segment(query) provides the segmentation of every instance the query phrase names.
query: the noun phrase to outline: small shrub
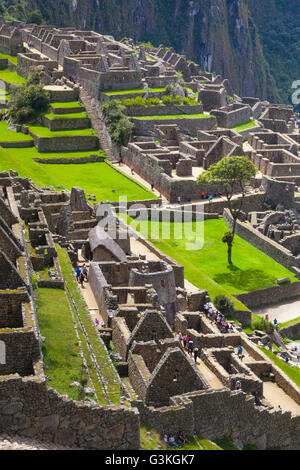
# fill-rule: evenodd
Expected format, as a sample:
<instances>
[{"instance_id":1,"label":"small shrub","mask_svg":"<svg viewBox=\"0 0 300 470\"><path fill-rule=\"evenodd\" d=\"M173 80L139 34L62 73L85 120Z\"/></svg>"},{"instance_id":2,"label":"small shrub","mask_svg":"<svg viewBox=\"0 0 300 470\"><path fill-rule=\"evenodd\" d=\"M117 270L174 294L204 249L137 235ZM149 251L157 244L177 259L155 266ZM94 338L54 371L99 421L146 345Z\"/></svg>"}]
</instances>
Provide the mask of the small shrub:
<instances>
[{"instance_id":1,"label":"small shrub","mask_svg":"<svg viewBox=\"0 0 300 470\"><path fill-rule=\"evenodd\" d=\"M181 104L181 99L179 95L177 95L174 97L173 97L170 95L164 95L162 98L162 100L163 104L167 106L168 105L177 105Z\"/></svg>"},{"instance_id":2,"label":"small shrub","mask_svg":"<svg viewBox=\"0 0 300 470\"><path fill-rule=\"evenodd\" d=\"M218 295L214 300L214 304L218 311L220 311L223 315L228 316L232 315L234 311L234 306L233 301L229 298L223 295Z\"/></svg>"},{"instance_id":3,"label":"small shrub","mask_svg":"<svg viewBox=\"0 0 300 470\"><path fill-rule=\"evenodd\" d=\"M267 333L272 333L274 330L274 326L271 322L267 321L264 317L261 318L253 321L251 326L253 330L258 330L263 331Z\"/></svg>"}]
</instances>

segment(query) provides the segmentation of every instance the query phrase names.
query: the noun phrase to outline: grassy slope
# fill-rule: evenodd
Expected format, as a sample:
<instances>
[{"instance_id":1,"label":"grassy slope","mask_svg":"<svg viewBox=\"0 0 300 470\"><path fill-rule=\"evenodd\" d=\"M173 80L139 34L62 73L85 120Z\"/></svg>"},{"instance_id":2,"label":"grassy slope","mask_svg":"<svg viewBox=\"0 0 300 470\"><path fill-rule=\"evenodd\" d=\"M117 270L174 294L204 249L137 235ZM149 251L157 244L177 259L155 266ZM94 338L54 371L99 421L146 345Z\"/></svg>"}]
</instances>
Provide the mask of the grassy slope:
<instances>
[{"instance_id":1,"label":"grassy slope","mask_svg":"<svg viewBox=\"0 0 300 470\"><path fill-rule=\"evenodd\" d=\"M7 67L7 69L0 70L0 80L2 80L8 83L13 84L23 84L27 81L22 77L20 76L15 72L10 71Z\"/></svg>"},{"instance_id":2,"label":"grassy slope","mask_svg":"<svg viewBox=\"0 0 300 470\"><path fill-rule=\"evenodd\" d=\"M88 311L84 300L79 289L78 284L75 278L75 273L71 264L66 250L56 246L64 278L71 292L73 298L79 311L83 323L89 337L89 340L93 348L94 353L97 359L98 366L104 379L106 385L108 398L113 403L119 403L121 392L117 373L109 359L104 344L99 339L97 331Z\"/></svg>"},{"instance_id":3,"label":"grassy slope","mask_svg":"<svg viewBox=\"0 0 300 470\"><path fill-rule=\"evenodd\" d=\"M250 120L250 121L243 123L237 126L230 128L238 132L244 130L254 127L256 127L256 124L254 120Z\"/></svg>"},{"instance_id":4,"label":"grassy slope","mask_svg":"<svg viewBox=\"0 0 300 470\"><path fill-rule=\"evenodd\" d=\"M48 385L52 387L62 394L66 394L70 397L76 400L80 399L79 390L76 386L71 388L68 386L75 381L80 381L83 362L80 353L80 349L75 332L70 310L63 290L55 289L39 289L36 295L37 310L39 325L41 330L41 334L46 338L43 347L45 373L49 378Z\"/></svg>"},{"instance_id":5,"label":"grassy slope","mask_svg":"<svg viewBox=\"0 0 300 470\"><path fill-rule=\"evenodd\" d=\"M300 387L300 368L298 367L292 367L291 365L287 364L281 359L278 358L275 354L268 350L260 347L259 349L261 349L272 361L277 366L299 387Z\"/></svg>"}]
</instances>

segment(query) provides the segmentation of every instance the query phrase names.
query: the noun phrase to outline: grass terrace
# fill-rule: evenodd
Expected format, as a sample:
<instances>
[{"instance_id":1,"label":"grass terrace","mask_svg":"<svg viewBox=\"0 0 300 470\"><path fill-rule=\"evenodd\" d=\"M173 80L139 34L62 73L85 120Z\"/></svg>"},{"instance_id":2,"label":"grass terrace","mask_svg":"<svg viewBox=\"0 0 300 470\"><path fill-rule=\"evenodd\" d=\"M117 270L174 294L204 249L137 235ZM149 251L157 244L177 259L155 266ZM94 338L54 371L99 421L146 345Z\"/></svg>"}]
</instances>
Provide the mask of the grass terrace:
<instances>
[{"instance_id":1,"label":"grass terrace","mask_svg":"<svg viewBox=\"0 0 300 470\"><path fill-rule=\"evenodd\" d=\"M37 314L41 333L45 338L45 342L43 346L43 350L45 373L47 377L47 384L62 394L66 394L71 398L78 401L82 398L79 387L70 387L70 384L75 381L80 382L82 374L83 362L80 353L80 346L75 331L71 312L64 291L59 289L37 289L36 294Z\"/></svg>"},{"instance_id":2,"label":"grass terrace","mask_svg":"<svg viewBox=\"0 0 300 470\"><path fill-rule=\"evenodd\" d=\"M231 129L238 132L255 127L257 126L255 120L251 120L237 126L231 127Z\"/></svg>"},{"instance_id":3,"label":"grass terrace","mask_svg":"<svg viewBox=\"0 0 300 470\"><path fill-rule=\"evenodd\" d=\"M89 136L94 136L96 135L95 131L91 128L84 129L80 130L76 130L54 131L50 131L47 127L41 126L29 126L29 131L34 135L38 137L46 138L50 138L57 137L55 138L64 137L68 137Z\"/></svg>"},{"instance_id":4,"label":"grass terrace","mask_svg":"<svg viewBox=\"0 0 300 470\"><path fill-rule=\"evenodd\" d=\"M12 63L15 65L17 65L17 56L14 56L6 54L0 53L0 59L7 59Z\"/></svg>"},{"instance_id":5,"label":"grass terrace","mask_svg":"<svg viewBox=\"0 0 300 470\"><path fill-rule=\"evenodd\" d=\"M78 112L80 113L62 114L57 114L49 113L45 114L45 117L51 120L73 119L78 119L87 118L88 116L89 115L85 112Z\"/></svg>"},{"instance_id":6,"label":"grass terrace","mask_svg":"<svg viewBox=\"0 0 300 470\"><path fill-rule=\"evenodd\" d=\"M145 90L143 89L129 89L125 90L104 90L100 92L104 93L109 96L120 95L133 94L138 93L136 94L141 93L145 94ZM165 90L165 88L149 88L149 92L164 92Z\"/></svg>"},{"instance_id":7,"label":"grass terrace","mask_svg":"<svg viewBox=\"0 0 300 470\"><path fill-rule=\"evenodd\" d=\"M74 108L85 109L84 105L81 103L77 101L73 101L75 102L52 102L51 101L50 106L55 109L59 109L64 108L62 109Z\"/></svg>"},{"instance_id":8,"label":"grass terrace","mask_svg":"<svg viewBox=\"0 0 300 470\"><path fill-rule=\"evenodd\" d=\"M64 278L70 292L71 298L75 303L84 329L87 334L97 362L97 368L100 370L103 382L103 385L106 390L106 396L110 403L120 403L121 390L118 375L109 357L103 342L101 341L81 293L75 278L75 274L66 250L56 246Z\"/></svg>"},{"instance_id":9,"label":"grass terrace","mask_svg":"<svg viewBox=\"0 0 300 470\"><path fill-rule=\"evenodd\" d=\"M237 309L245 310L245 306L235 298L233 294L239 294L274 286L278 278L289 277L293 283L297 280L294 274L236 235L233 250L233 267L227 263L227 246L221 241L222 235L229 229L223 219L216 219L203 222L188 222L184 224L184 230L181 235L183 225L179 223L164 224L163 231L161 222L155 222L151 223L146 221L135 222L133 228L141 232L144 237L149 239L155 246L184 266L186 279L199 288L208 290L209 295L213 299L218 295L225 295L231 297ZM190 243L196 240L196 234L200 244L195 246ZM204 241L202 246L203 236Z\"/></svg>"},{"instance_id":10,"label":"grass terrace","mask_svg":"<svg viewBox=\"0 0 300 470\"><path fill-rule=\"evenodd\" d=\"M2 80L9 84L16 84L21 85L25 83L26 81L23 77L19 76L16 72L11 71L11 70L7 68L5 69L0 70L0 80Z\"/></svg>"},{"instance_id":11,"label":"grass terrace","mask_svg":"<svg viewBox=\"0 0 300 470\"><path fill-rule=\"evenodd\" d=\"M67 158L74 159L89 156L92 152L69 152L47 153L40 153L34 148L18 149L14 148L10 149L6 149L0 148L0 171L13 169L18 172L21 177L27 177L32 179L40 187L51 186L58 190L65 189L71 190L72 186L80 186L89 194L95 194L97 202L105 200L114 201L118 201L119 196L127 196L128 201L152 199L156 198L151 191L143 188L130 179L124 176L109 165L104 162L89 163L83 164L45 164L36 162L34 158ZM97 150L94 154L98 154Z\"/></svg>"},{"instance_id":12,"label":"grass terrace","mask_svg":"<svg viewBox=\"0 0 300 470\"><path fill-rule=\"evenodd\" d=\"M21 132L16 132L8 129L8 125L6 121L0 121L0 142L20 142L31 141L33 140L31 136L29 135L24 134Z\"/></svg>"}]
</instances>

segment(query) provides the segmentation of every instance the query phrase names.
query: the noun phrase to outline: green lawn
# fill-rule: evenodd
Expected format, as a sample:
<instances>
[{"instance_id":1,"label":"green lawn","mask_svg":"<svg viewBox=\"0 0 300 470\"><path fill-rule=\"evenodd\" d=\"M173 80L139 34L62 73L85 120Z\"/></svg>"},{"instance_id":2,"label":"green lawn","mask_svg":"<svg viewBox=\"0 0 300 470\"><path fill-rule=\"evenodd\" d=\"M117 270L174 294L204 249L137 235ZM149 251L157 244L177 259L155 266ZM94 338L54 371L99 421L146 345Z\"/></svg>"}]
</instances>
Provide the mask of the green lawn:
<instances>
[{"instance_id":1,"label":"green lawn","mask_svg":"<svg viewBox=\"0 0 300 470\"><path fill-rule=\"evenodd\" d=\"M118 95L132 94L139 93L145 93L145 90L143 89L128 89L126 90L103 90L102 93L104 93L109 96ZM149 88L149 92L164 92L165 90L165 88Z\"/></svg>"},{"instance_id":2,"label":"green lawn","mask_svg":"<svg viewBox=\"0 0 300 470\"><path fill-rule=\"evenodd\" d=\"M73 101L75 102L51 102L50 106L53 108L57 109L61 109L61 108L65 109L72 108L78 108L80 109L85 108L83 104L77 101Z\"/></svg>"},{"instance_id":3,"label":"green lawn","mask_svg":"<svg viewBox=\"0 0 300 470\"><path fill-rule=\"evenodd\" d=\"M33 139L30 135L22 134L24 133L12 131L8 129L8 126L6 121L0 121L0 142L17 142L32 141Z\"/></svg>"},{"instance_id":4,"label":"green lawn","mask_svg":"<svg viewBox=\"0 0 300 470\"><path fill-rule=\"evenodd\" d=\"M17 65L17 56L14 56L6 54L0 53L0 59L7 59L12 63L15 65Z\"/></svg>"},{"instance_id":5,"label":"green lawn","mask_svg":"<svg viewBox=\"0 0 300 470\"><path fill-rule=\"evenodd\" d=\"M255 120L251 120L236 126L235 126L230 129L237 131L237 132L251 128L252 128L256 127L256 123Z\"/></svg>"},{"instance_id":6,"label":"green lawn","mask_svg":"<svg viewBox=\"0 0 300 470\"><path fill-rule=\"evenodd\" d=\"M127 196L128 201L150 199L155 197L152 192L141 187L115 170L104 162L80 164L44 164L35 162L32 158L49 158L74 156L80 157L89 155L94 152L75 152L51 154L38 153L35 148L23 149L0 149L0 171L13 169L18 172L20 176L30 178L39 186L53 186L56 190L67 189L71 190L72 186L80 186L89 194L94 194L98 202L105 200L113 201L117 201L120 196Z\"/></svg>"},{"instance_id":7,"label":"green lawn","mask_svg":"<svg viewBox=\"0 0 300 470\"><path fill-rule=\"evenodd\" d=\"M80 112L82 113L61 114L55 114L51 113L45 114L45 117L51 120L71 119L78 119L87 118L88 116L88 114L84 112Z\"/></svg>"},{"instance_id":8,"label":"green lawn","mask_svg":"<svg viewBox=\"0 0 300 470\"><path fill-rule=\"evenodd\" d=\"M54 131L50 131L47 127L41 126L29 126L29 130L33 134L38 137L51 138L56 137L54 138L61 137L70 137L87 136L91 136L96 135L96 132L91 128L84 129L80 130L76 130Z\"/></svg>"},{"instance_id":9,"label":"green lawn","mask_svg":"<svg viewBox=\"0 0 300 470\"><path fill-rule=\"evenodd\" d=\"M181 114L177 115L173 114L175 115L170 115L160 116L162 115L154 116L134 116L133 118L141 120L156 120L175 119L185 119L208 118L212 117L212 116L204 114Z\"/></svg>"},{"instance_id":10,"label":"green lawn","mask_svg":"<svg viewBox=\"0 0 300 470\"><path fill-rule=\"evenodd\" d=\"M0 80L2 80L10 84L18 84L20 85L25 83L27 81L22 77L20 76L15 72L10 71L7 67L7 69L0 70Z\"/></svg>"},{"instance_id":11,"label":"green lawn","mask_svg":"<svg viewBox=\"0 0 300 470\"><path fill-rule=\"evenodd\" d=\"M233 267L227 263L227 246L221 240L222 236L228 229L223 219L216 219L203 222L185 223L183 237L180 232L183 224L177 223L164 224L165 233L162 237L162 223L152 222L151 234L147 234L148 222L142 221L137 229L141 231L142 235L149 239L160 249L185 267L185 277L197 287L207 289L212 299L218 294L239 294L276 285L276 280L282 277L290 277L292 281L296 281L294 274L248 243L236 236L233 248ZM195 235L188 235L191 230L195 233L196 229L199 238L204 233L204 247L188 246L189 240L195 240ZM241 303L235 300L236 308L246 309ZM174 229L179 234L174 236ZM168 233L170 226L170 235Z\"/></svg>"},{"instance_id":12,"label":"green lawn","mask_svg":"<svg viewBox=\"0 0 300 470\"><path fill-rule=\"evenodd\" d=\"M287 364L283 360L279 358L273 353L265 348L259 347L259 349L265 353L272 361L277 366L299 387L300 387L300 368L298 367L292 367L291 365Z\"/></svg>"}]
</instances>

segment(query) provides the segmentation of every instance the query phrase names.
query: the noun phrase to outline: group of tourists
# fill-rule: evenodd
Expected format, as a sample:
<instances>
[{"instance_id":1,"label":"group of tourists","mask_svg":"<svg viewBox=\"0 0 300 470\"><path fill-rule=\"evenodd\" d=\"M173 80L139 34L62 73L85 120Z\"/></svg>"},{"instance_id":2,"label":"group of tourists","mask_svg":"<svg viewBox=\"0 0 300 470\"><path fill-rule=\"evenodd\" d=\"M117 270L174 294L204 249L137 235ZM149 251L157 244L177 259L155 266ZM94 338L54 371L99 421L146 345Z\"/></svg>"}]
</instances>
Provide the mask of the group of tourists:
<instances>
[{"instance_id":1,"label":"group of tourists","mask_svg":"<svg viewBox=\"0 0 300 470\"><path fill-rule=\"evenodd\" d=\"M196 363L199 353L199 349L194 347L194 343L193 339L189 336L187 335L183 335L181 332L179 335L179 339L182 346L183 346L184 350L186 350L190 356L194 355L194 359Z\"/></svg>"},{"instance_id":2,"label":"group of tourists","mask_svg":"<svg viewBox=\"0 0 300 470\"><path fill-rule=\"evenodd\" d=\"M79 267L81 266L77 266L75 271L76 275L76 279L79 284L80 282L80 284L83 289L84 285L84 281L88 281L88 272L85 262L81 268Z\"/></svg>"},{"instance_id":3,"label":"group of tourists","mask_svg":"<svg viewBox=\"0 0 300 470\"><path fill-rule=\"evenodd\" d=\"M204 312L207 317L211 322L211 323L215 323L219 330L222 334L228 334L233 333L233 328L232 324L228 322L225 316L218 311L214 309L211 303L207 302L204 306Z\"/></svg>"},{"instance_id":4,"label":"group of tourists","mask_svg":"<svg viewBox=\"0 0 300 470\"><path fill-rule=\"evenodd\" d=\"M172 433L168 435L166 434L165 434L163 439L166 445L166 446L173 447L180 447L186 444L187 442L187 440L183 431L179 431L177 435L175 440L175 436Z\"/></svg>"}]
</instances>

